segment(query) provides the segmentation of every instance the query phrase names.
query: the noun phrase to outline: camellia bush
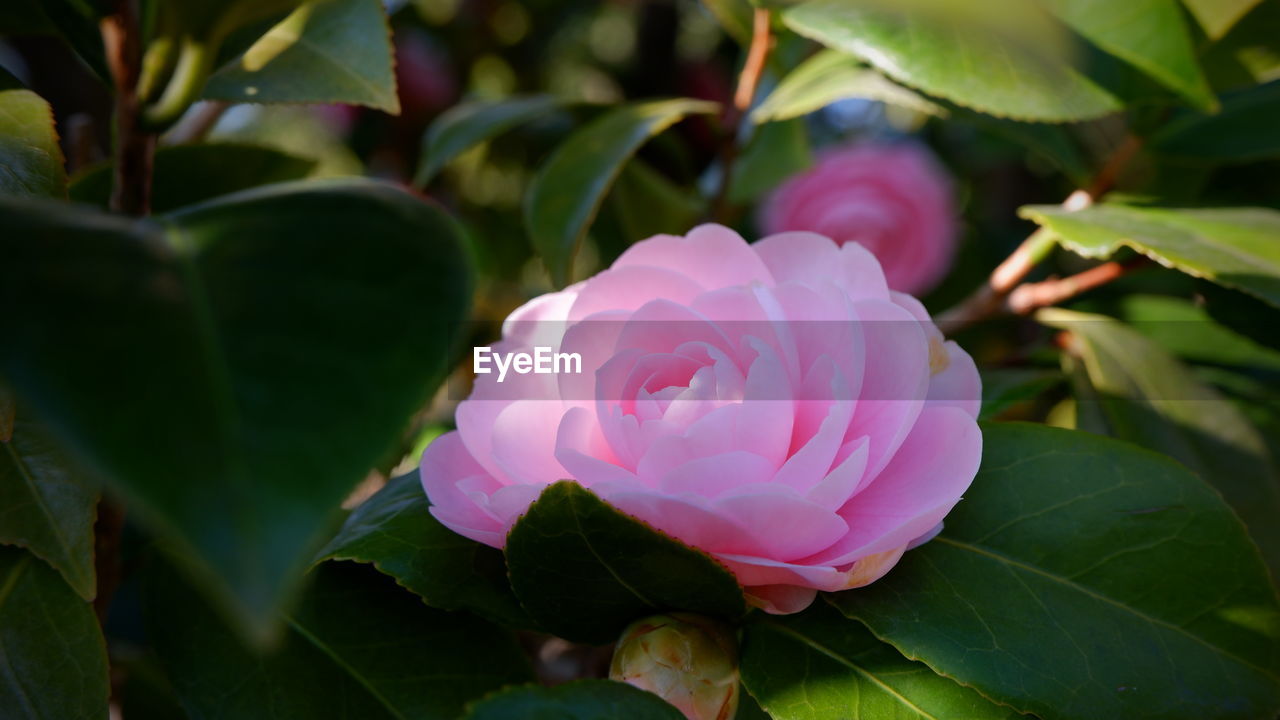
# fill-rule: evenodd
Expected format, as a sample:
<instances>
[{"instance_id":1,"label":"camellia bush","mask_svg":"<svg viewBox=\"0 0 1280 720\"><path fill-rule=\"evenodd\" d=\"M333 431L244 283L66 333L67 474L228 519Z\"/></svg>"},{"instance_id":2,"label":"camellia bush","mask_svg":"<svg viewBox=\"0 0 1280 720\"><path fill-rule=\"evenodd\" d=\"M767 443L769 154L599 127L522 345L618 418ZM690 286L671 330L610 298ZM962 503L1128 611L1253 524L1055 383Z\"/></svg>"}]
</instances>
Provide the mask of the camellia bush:
<instances>
[{"instance_id":1,"label":"camellia bush","mask_svg":"<svg viewBox=\"0 0 1280 720\"><path fill-rule=\"evenodd\" d=\"M615 720L1139 720L1276 720L1280 705L1280 0L608 0L4 0L0 17L0 718L7 720Z\"/></svg>"}]
</instances>

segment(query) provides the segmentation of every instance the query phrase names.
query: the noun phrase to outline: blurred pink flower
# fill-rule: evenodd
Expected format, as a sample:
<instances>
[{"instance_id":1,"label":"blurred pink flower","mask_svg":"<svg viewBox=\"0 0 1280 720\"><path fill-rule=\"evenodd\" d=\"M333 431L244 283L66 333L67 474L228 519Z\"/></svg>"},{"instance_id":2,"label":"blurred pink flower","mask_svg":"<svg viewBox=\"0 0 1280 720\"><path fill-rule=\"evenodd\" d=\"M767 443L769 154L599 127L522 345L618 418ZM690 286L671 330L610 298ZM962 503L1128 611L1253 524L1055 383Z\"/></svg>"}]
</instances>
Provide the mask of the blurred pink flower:
<instances>
[{"instance_id":1,"label":"blurred pink flower","mask_svg":"<svg viewBox=\"0 0 1280 720\"><path fill-rule=\"evenodd\" d=\"M826 235L840 244L852 241L860 242L878 258L891 288L917 296L933 288L950 268L956 244L956 221L950 180L929 152L921 146L906 143L890 145L861 144L823 153L814 167L787 180L763 205L760 217L761 229L768 234L789 231L809 231Z\"/></svg>"},{"instance_id":2,"label":"blurred pink flower","mask_svg":"<svg viewBox=\"0 0 1280 720\"><path fill-rule=\"evenodd\" d=\"M627 514L714 556L735 574L755 604L777 614L802 610L817 593L863 586L883 576L909 547L931 538L976 474L982 447L977 423L981 382L970 355L942 336L918 301L888 288L879 263L864 247L805 232L779 233L750 246L729 228L704 224L683 237L659 235L632 246L608 270L566 289L534 299L508 316L493 353L530 352L538 346L581 355L581 372L480 374L471 395L457 410L458 430L438 438L421 457L421 478L437 519L460 534L500 549L514 523L547 484L570 477Z\"/></svg>"}]
</instances>

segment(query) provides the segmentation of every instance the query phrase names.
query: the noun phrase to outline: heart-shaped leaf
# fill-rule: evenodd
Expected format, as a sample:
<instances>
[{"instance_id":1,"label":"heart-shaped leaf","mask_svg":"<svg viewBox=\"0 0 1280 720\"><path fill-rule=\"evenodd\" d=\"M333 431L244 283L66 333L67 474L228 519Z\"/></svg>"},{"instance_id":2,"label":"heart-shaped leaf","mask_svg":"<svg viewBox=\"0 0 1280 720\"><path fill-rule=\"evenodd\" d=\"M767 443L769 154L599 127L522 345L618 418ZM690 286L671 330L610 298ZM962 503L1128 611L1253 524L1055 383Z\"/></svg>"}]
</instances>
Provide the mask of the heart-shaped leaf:
<instances>
[{"instance_id":1,"label":"heart-shaped leaf","mask_svg":"<svg viewBox=\"0 0 1280 720\"><path fill-rule=\"evenodd\" d=\"M1237 518L1213 489L1174 461L1132 445L1084 433L1040 426L985 424L983 465L964 499L947 518L943 534L907 555L887 576L869 586L828 597L838 608L911 657L999 702L1045 719L1182 718L1189 720L1273 717L1280 707L1280 607L1260 556Z\"/></svg>"},{"instance_id":2,"label":"heart-shaped leaf","mask_svg":"<svg viewBox=\"0 0 1280 720\"><path fill-rule=\"evenodd\" d=\"M512 592L501 552L461 536L443 526L429 513L429 504L419 478L418 471L389 480L388 484L354 510L338 534L318 555L318 559L352 560L373 565L422 598L428 605L447 610L469 610L511 627L531 627L532 623Z\"/></svg>"},{"instance_id":3,"label":"heart-shaped leaf","mask_svg":"<svg viewBox=\"0 0 1280 720\"><path fill-rule=\"evenodd\" d=\"M715 112L718 107L715 103L686 99L673 99L621 106L603 115L569 137L543 165L528 189L524 210L526 222L534 247L542 257L557 287L566 285L571 277L573 259L606 194L625 163L645 141L688 115Z\"/></svg>"},{"instance_id":4,"label":"heart-shaped leaf","mask_svg":"<svg viewBox=\"0 0 1280 720\"><path fill-rule=\"evenodd\" d=\"M0 704L4 717L19 720L54 718L70 720L100 720L107 717L109 689L106 646L91 606L76 595L56 572L25 551L17 548L0 548L0 657L5 671L0 673Z\"/></svg>"},{"instance_id":5,"label":"heart-shaped leaf","mask_svg":"<svg viewBox=\"0 0 1280 720\"><path fill-rule=\"evenodd\" d=\"M219 578L208 587L260 637L266 634L346 494L390 448L410 415L425 402L450 365L450 342L470 300L469 269L456 224L441 210L391 186L361 180L288 184L237 194L154 221L134 221L59 204L0 202L0 302L23 311L0 314L0 369L24 405L43 418L61 442L130 499L144 519L186 555L191 571Z\"/></svg>"},{"instance_id":6,"label":"heart-shaped leaf","mask_svg":"<svg viewBox=\"0 0 1280 720\"><path fill-rule=\"evenodd\" d=\"M677 609L735 620L746 612L742 590L731 573L709 556L659 532L610 506L573 481L562 481L548 486L511 530L505 552L513 588L530 615L549 632L574 641L602 644L614 641L627 624L645 615Z\"/></svg>"},{"instance_id":7,"label":"heart-shaped leaf","mask_svg":"<svg viewBox=\"0 0 1280 720\"><path fill-rule=\"evenodd\" d=\"M1064 247L1088 258L1108 258L1122 247L1128 247L1185 273L1245 291L1280 307L1280 222L1280 212L1265 208L1221 208L1179 209L1102 204L1076 211L1067 210L1059 206L1024 206L1019 213L1053 232Z\"/></svg>"}]
</instances>

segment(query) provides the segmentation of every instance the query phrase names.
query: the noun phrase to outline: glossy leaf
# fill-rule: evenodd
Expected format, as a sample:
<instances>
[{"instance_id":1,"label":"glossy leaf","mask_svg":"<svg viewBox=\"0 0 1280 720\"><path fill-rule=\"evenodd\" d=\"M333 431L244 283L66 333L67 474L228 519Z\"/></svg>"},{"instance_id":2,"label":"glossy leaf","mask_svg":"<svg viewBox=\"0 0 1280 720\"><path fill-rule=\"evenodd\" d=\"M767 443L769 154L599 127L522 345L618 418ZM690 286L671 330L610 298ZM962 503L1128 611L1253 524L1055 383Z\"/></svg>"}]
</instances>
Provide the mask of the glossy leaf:
<instances>
[{"instance_id":1,"label":"glossy leaf","mask_svg":"<svg viewBox=\"0 0 1280 720\"><path fill-rule=\"evenodd\" d=\"M442 113L431 125L424 136L422 158L413 183L420 188L427 186L442 168L469 148L523 124L542 118L563 106L564 102L552 96L537 95L510 98L499 101L486 102L480 101L456 106Z\"/></svg>"},{"instance_id":2,"label":"glossy leaf","mask_svg":"<svg viewBox=\"0 0 1280 720\"><path fill-rule=\"evenodd\" d=\"M1218 39L1225 35L1230 29L1254 7L1263 0L1181 0L1196 19L1210 39Z\"/></svg>"},{"instance_id":3,"label":"glossy leaf","mask_svg":"<svg viewBox=\"0 0 1280 720\"><path fill-rule=\"evenodd\" d=\"M902 84L988 114L1017 119L1057 122L1095 118L1121 109L1118 100L1057 57L1036 55L1000 33L978 33L946 24L928 16L894 12L839 0L812 0L783 12L784 21L795 31L832 48L855 55Z\"/></svg>"},{"instance_id":4,"label":"glossy leaf","mask_svg":"<svg viewBox=\"0 0 1280 720\"><path fill-rule=\"evenodd\" d=\"M395 78L393 52L386 15L380 0L325 0L301 5L245 51L210 77L204 92L206 98L236 102L277 103L339 103L363 105L397 114L400 108Z\"/></svg>"},{"instance_id":5,"label":"glossy leaf","mask_svg":"<svg viewBox=\"0 0 1280 720\"><path fill-rule=\"evenodd\" d=\"M1215 87L1222 89L1243 88L1254 84L1280 79L1280 37L1273 31L1280 19L1280 2L1265 0L1253 8L1222 37L1208 47L1201 58L1201 62Z\"/></svg>"},{"instance_id":6,"label":"glossy leaf","mask_svg":"<svg viewBox=\"0 0 1280 720\"><path fill-rule=\"evenodd\" d=\"M107 717L109 688L106 646L91 606L76 595L56 572L25 551L17 548L0 548L0 668L0 709L6 719L19 720L100 720Z\"/></svg>"},{"instance_id":7,"label":"glossy leaf","mask_svg":"<svg viewBox=\"0 0 1280 720\"><path fill-rule=\"evenodd\" d=\"M161 148L155 155L151 206L153 212L162 213L238 191L269 184L305 178L317 165L314 160L296 157L275 149L251 145L227 143L211 143ZM71 186L70 196L73 201L106 207L111 193L114 165L107 162L76 176Z\"/></svg>"},{"instance_id":8,"label":"glossy leaf","mask_svg":"<svg viewBox=\"0 0 1280 720\"><path fill-rule=\"evenodd\" d=\"M1280 350L1280 335L1275 334L1275 328L1280 326L1280 309L1253 296L1207 282L1200 282L1197 287L1198 295L1203 299L1205 311L1215 320L1235 332L1273 350Z\"/></svg>"},{"instance_id":9,"label":"glossy leaf","mask_svg":"<svg viewBox=\"0 0 1280 720\"><path fill-rule=\"evenodd\" d=\"M1019 213L1049 229L1067 249L1089 258L1106 258L1125 246L1188 274L1242 290L1280 307L1280 236L1280 212L1263 208L1224 208L1178 209L1102 204L1074 212L1055 206L1024 206Z\"/></svg>"},{"instance_id":10,"label":"glossy leaf","mask_svg":"<svg viewBox=\"0 0 1280 720\"><path fill-rule=\"evenodd\" d=\"M900 651L994 700L1045 719L1251 719L1274 716L1280 705L1280 607L1262 561L1241 524L1215 491L1176 462L1132 445L1084 433L1040 426L985 424L983 465L963 501L950 513L942 535L907 554L887 576L869 586L828 597L846 615L859 620Z\"/></svg>"},{"instance_id":11,"label":"glossy leaf","mask_svg":"<svg viewBox=\"0 0 1280 720\"><path fill-rule=\"evenodd\" d=\"M0 544L15 545L25 548L57 570L70 587L85 601L92 601L96 594L96 581L94 561L94 526L98 496L97 488L50 439L46 430L25 414L19 417L14 414L10 433L0 427ZM5 399L0 396L0 415L7 415Z\"/></svg>"},{"instance_id":12,"label":"glossy leaf","mask_svg":"<svg viewBox=\"0 0 1280 720\"><path fill-rule=\"evenodd\" d=\"M1206 115L1189 111L1176 116L1162 126L1150 139L1150 148L1162 154L1183 158L1225 162L1238 162L1258 160L1280 155L1280 132L1276 131L1276 117L1280 116L1280 79L1223 96L1221 111L1215 115Z\"/></svg>"},{"instance_id":13,"label":"glossy leaf","mask_svg":"<svg viewBox=\"0 0 1280 720\"><path fill-rule=\"evenodd\" d=\"M629 720L683 720L684 716L676 709L655 695L623 683L605 680L581 680L550 688L530 686L509 689L474 704L463 720L510 720L514 718L526 718L530 720L616 720L622 718Z\"/></svg>"},{"instance_id":14,"label":"glossy leaf","mask_svg":"<svg viewBox=\"0 0 1280 720\"><path fill-rule=\"evenodd\" d=\"M289 631L276 649L260 655L238 643L235 634L223 627L204 599L171 572L156 568L148 579L144 602L149 630L177 694L192 717L243 720L320 717L359 720L386 718L449 720L460 715L466 703L506 684L529 681L532 672L512 636L473 617L429 609L420 600L371 570L346 563L323 564L299 608L287 618Z\"/></svg>"},{"instance_id":15,"label":"glossy leaf","mask_svg":"<svg viewBox=\"0 0 1280 720\"><path fill-rule=\"evenodd\" d=\"M1203 282L1197 294L1204 299L1203 305L1175 297L1154 295L1132 294L1119 299L1115 315L1130 327L1177 357L1190 362L1276 371L1280 371L1280 351L1262 344L1224 321L1223 315L1214 310L1215 301L1226 295L1232 296L1231 314L1249 315L1260 324L1277 320L1278 310L1252 297Z\"/></svg>"},{"instance_id":16,"label":"glossy leaf","mask_svg":"<svg viewBox=\"0 0 1280 720\"><path fill-rule=\"evenodd\" d=\"M447 610L469 610L509 626L530 627L531 622L510 589L502 552L461 536L440 524L429 512L429 504L419 479L418 471L389 480L386 486L354 510L338 534L318 555L319 559L351 560L369 563L421 597L428 605Z\"/></svg>"},{"instance_id":17,"label":"glossy leaf","mask_svg":"<svg viewBox=\"0 0 1280 720\"><path fill-rule=\"evenodd\" d=\"M1217 110L1217 101L1197 61L1189 32L1177 0L1132 0L1119 4L1106 0L1042 0L1051 11L1068 25L1102 49L1133 65L1203 110L1212 111Z\"/></svg>"},{"instance_id":18,"label":"glossy leaf","mask_svg":"<svg viewBox=\"0 0 1280 720\"><path fill-rule=\"evenodd\" d=\"M915 92L893 82L844 53L828 49L820 51L789 73L751 113L751 120L756 123L784 120L808 114L839 100L861 98L879 101L936 116L946 115L945 109Z\"/></svg>"},{"instance_id":19,"label":"glossy leaf","mask_svg":"<svg viewBox=\"0 0 1280 720\"><path fill-rule=\"evenodd\" d=\"M1042 368L1001 368L981 371L982 389L981 419L991 419L1014 407L1034 400L1047 391L1063 383L1064 379L1061 373L1054 370Z\"/></svg>"},{"instance_id":20,"label":"glossy leaf","mask_svg":"<svg viewBox=\"0 0 1280 720\"><path fill-rule=\"evenodd\" d=\"M705 213L705 204L695 191L679 187L646 163L634 158L625 166L609 196L609 201L617 217L627 241L635 243L661 233L682 235L697 225Z\"/></svg>"},{"instance_id":21,"label":"glossy leaf","mask_svg":"<svg viewBox=\"0 0 1280 720\"><path fill-rule=\"evenodd\" d=\"M746 610L741 588L728 570L706 555L656 531L640 521L623 514L571 480L549 485L510 531L505 552L513 588L530 615L548 632L577 642L611 643L628 623L648 614L670 610L682 610L737 620Z\"/></svg>"},{"instance_id":22,"label":"glossy leaf","mask_svg":"<svg viewBox=\"0 0 1280 720\"><path fill-rule=\"evenodd\" d=\"M939 675L922 663L909 660L891 646L880 641L860 623L847 618L820 601L802 614L782 617L758 617L747 625L743 642L742 673L745 686L775 720L883 720L936 720L940 718L964 718L968 720L1004 720L1024 717L1010 708L997 705L973 690Z\"/></svg>"},{"instance_id":23,"label":"glossy leaf","mask_svg":"<svg viewBox=\"0 0 1280 720\"><path fill-rule=\"evenodd\" d=\"M52 110L49 104L34 92L5 82L0 77L0 196L35 197L66 197L67 179Z\"/></svg>"},{"instance_id":24,"label":"glossy leaf","mask_svg":"<svg viewBox=\"0 0 1280 720\"><path fill-rule=\"evenodd\" d=\"M57 432L59 442L126 495L146 521L184 555L191 570L212 580L209 590L262 638L347 493L387 451L408 418L429 396L448 368L450 337L465 314L470 294L468 266L455 223L439 209L389 185L359 181L281 184L194 206L157 222L129 220L63 205L0 203L0 300L25 312L0 314L0 370L23 400Z\"/></svg>"},{"instance_id":25,"label":"glossy leaf","mask_svg":"<svg viewBox=\"0 0 1280 720\"><path fill-rule=\"evenodd\" d=\"M1107 317L1052 308L1037 313L1038 321L1069 332L1075 338L1070 350L1082 359L1086 376L1109 434L1175 458L1216 487L1245 523L1278 578L1280 572L1280 477L1262 436L1236 408L1212 388L1198 381L1190 370L1153 341L1120 322Z\"/></svg>"},{"instance_id":26,"label":"glossy leaf","mask_svg":"<svg viewBox=\"0 0 1280 720\"><path fill-rule=\"evenodd\" d=\"M556 286L565 286L571 278L573 259L605 196L625 163L645 141L688 115L715 112L718 106L711 102L683 99L673 99L621 106L595 120L569 137L544 164L529 187L525 202L525 219L534 247L541 255Z\"/></svg>"},{"instance_id":27,"label":"glossy leaf","mask_svg":"<svg viewBox=\"0 0 1280 720\"><path fill-rule=\"evenodd\" d=\"M790 120L764 124L756 129L734 166L728 197L731 203L746 204L755 202L793 175L806 169L813 164L814 158L805 122L801 117Z\"/></svg>"}]
</instances>

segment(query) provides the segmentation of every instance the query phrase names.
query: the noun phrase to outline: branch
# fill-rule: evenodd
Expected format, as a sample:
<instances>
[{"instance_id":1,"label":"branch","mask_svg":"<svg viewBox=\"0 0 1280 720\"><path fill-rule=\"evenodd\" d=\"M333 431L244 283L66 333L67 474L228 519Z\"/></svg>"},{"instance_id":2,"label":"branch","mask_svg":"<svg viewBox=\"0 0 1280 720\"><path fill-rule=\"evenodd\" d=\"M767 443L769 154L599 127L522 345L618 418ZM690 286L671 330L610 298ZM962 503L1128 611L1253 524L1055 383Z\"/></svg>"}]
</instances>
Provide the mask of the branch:
<instances>
[{"instance_id":1,"label":"branch","mask_svg":"<svg viewBox=\"0 0 1280 720\"><path fill-rule=\"evenodd\" d=\"M721 152L721 177L712 212L713 219L724 221L728 212L728 196L738 152L738 130L742 120L752 104L773 43L770 12L764 8L756 8L753 15L753 35L735 93L733 104L727 111L723 121L726 129Z\"/></svg>"},{"instance_id":2,"label":"branch","mask_svg":"<svg viewBox=\"0 0 1280 720\"><path fill-rule=\"evenodd\" d=\"M1026 315L1039 308L1056 304L1120 278L1147 264L1148 260L1144 256L1122 263L1111 261L1068 277L1020 285L1011 292L1005 305L1009 312L1020 315Z\"/></svg>"},{"instance_id":3,"label":"branch","mask_svg":"<svg viewBox=\"0 0 1280 720\"><path fill-rule=\"evenodd\" d=\"M136 92L141 66L141 48L136 0L119 0L115 13L104 18L100 25L107 60L116 86L115 107L115 120L116 148L114 185L110 205L113 210L134 216L143 216L149 213L155 137L143 131L140 125L140 104Z\"/></svg>"},{"instance_id":4,"label":"branch","mask_svg":"<svg viewBox=\"0 0 1280 720\"><path fill-rule=\"evenodd\" d=\"M1046 259L1057 243L1052 234L1040 227L991 273L987 282L960 304L938 315L938 324L954 332L1004 310L1014 311L1005 303L1010 295L1033 269ZM1129 135L1112 155L1087 188L1076 190L1062 202L1062 207L1072 211L1089 207L1111 189L1141 146L1141 139Z\"/></svg>"}]
</instances>

